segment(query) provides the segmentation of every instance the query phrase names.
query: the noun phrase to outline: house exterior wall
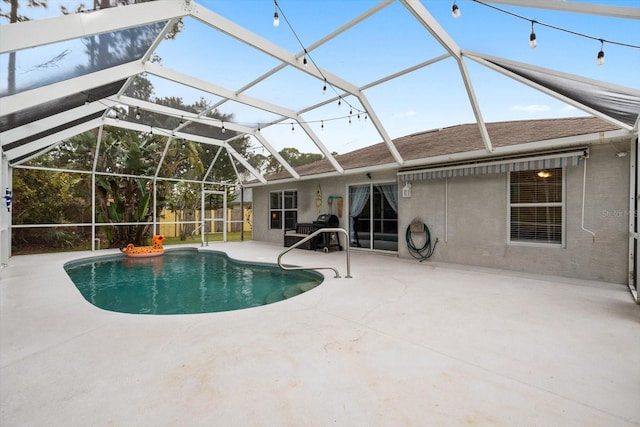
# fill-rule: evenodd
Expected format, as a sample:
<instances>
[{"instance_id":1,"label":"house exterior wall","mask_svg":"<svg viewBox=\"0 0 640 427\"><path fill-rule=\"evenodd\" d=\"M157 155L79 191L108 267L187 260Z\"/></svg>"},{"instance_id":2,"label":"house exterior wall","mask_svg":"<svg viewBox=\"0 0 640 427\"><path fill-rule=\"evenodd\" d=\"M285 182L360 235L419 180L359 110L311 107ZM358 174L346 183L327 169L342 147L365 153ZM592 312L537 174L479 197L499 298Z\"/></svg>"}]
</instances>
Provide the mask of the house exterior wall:
<instances>
[{"instance_id":1,"label":"house exterior wall","mask_svg":"<svg viewBox=\"0 0 640 427\"><path fill-rule=\"evenodd\" d=\"M343 209L342 216L339 216L340 222L340 227L348 230L348 185L361 184L372 182L396 182L396 170L385 172L371 173L372 179L368 178L365 173L354 175L321 179L307 180L296 183L263 186L253 188L253 239L277 243L283 243L283 230L269 230L269 191L298 190L298 222L312 222L321 214L329 213L338 215L336 202L330 207L328 203L329 196L333 195L343 197ZM316 191L320 184L322 195L322 205L319 212L316 208ZM341 244L346 245L345 236L341 235Z\"/></svg>"},{"instance_id":2,"label":"house exterior wall","mask_svg":"<svg viewBox=\"0 0 640 427\"><path fill-rule=\"evenodd\" d=\"M507 193L508 177L506 173L476 176L429 180L412 182L412 198L399 198L399 229L404 231L414 217L420 218L430 228L432 240L440 239L431 260L505 269L627 284L628 274L629 157L618 158L610 145L590 147L590 157L586 163L587 170L584 215L584 227L596 234L595 238L582 229L582 193L585 161L576 166L565 168L566 186L565 225L565 247L549 247L508 243L508 204ZM399 246L399 257L410 257L406 245Z\"/></svg>"},{"instance_id":3,"label":"house exterior wall","mask_svg":"<svg viewBox=\"0 0 640 427\"><path fill-rule=\"evenodd\" d=\"M414 218L420 218L430 229L432 240L439 240L431 260L469 265L621 283L628 283L629 157L616 157L616 151L610 144L590 146L590 156L586 163L587 170L584 215L584 227L596 234L595 239L582 228L582 199L584 160L577 166L565 168L565 214L566 222L564 247L558 247L512 244L508 243L508 177L505 173L412 182L412 198L401 197L403 183L399 181L398 244L398 256L410 259L405 239L405 231ZM298 222L310 222L317 218L319 213L331 213L326 200L330 194L344 196L344 207L340 222L341 227L348 228L348 185L395 181L397 170L386 173L374 173L370 182L365 175L353 175L254 188L254 239L279 243L283 241L283 230L269 230L269 192L276 190L298 190ZM315 209L315 190L321 185L323 202L320 212Z\"/></svg>"}]
</instances>

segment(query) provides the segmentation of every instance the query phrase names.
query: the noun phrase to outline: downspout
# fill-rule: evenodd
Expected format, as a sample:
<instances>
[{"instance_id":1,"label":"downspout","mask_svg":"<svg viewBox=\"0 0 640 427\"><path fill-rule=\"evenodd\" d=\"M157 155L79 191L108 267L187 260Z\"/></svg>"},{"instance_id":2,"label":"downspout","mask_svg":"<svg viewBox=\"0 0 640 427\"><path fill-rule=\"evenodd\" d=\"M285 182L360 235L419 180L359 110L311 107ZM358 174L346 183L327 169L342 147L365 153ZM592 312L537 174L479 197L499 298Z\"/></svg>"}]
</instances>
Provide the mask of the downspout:
<instances>
[{"instance_id":1,"label":"downspout","mask_svg":"<svg viewBox=\"0 0 640 427\"><path fill-rule=\"evenodd\" d=\"M586 184L586 180L587 162L587 158L584 159L583 176L583 183L582 196L581 219L581 226L582 230L592 235L592 241L595 242L596 236L594 232L584 227L584 221L585 204Z\"/></svg>"},{"instance_id":2,"label":"downspout","mask_svg":"<svg viewBox=\"0 0 640 427\"><path fill-rule=\"evenodd\" d=\"M638 139L636 135L635 141L632 139L630 145L630 165L629 198L629 245L628 252L629 256L628 275L628 285L633 297L637 304L640 304L640 300L638 297L637 272L638 274L638 256L637 252L638 246L638 236L637 221L636 217L637 213L638 193L638 172L637 168L638 152Z\"/></svg>"}]
</instances>

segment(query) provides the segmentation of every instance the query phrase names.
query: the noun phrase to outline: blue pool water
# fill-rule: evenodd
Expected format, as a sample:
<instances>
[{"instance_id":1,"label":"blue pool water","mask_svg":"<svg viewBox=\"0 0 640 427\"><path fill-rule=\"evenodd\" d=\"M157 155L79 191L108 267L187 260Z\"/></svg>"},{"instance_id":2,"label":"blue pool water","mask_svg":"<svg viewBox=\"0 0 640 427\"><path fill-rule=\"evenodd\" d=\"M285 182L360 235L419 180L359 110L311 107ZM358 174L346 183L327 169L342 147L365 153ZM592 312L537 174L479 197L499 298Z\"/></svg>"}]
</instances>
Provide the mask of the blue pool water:
<instances>
[{"instance_id":1,"label":"blue pool water","mask_svg":"<svg viewBox=\"0 0 640 427\"><path fill-rule=\"evenodd\" d=\"M166 251L161 257L132 259L123 255L103 256L74 261L65 264L65 270L85 299L96 306L109 311L140 314L189 314L235 310L273 303L305 292L319 285L324 278L320 273L309 271L284 271L275 265L247 263L231 259L226 254L217 252L198 252L195 248Z\"/></svg>"}]
</instances>

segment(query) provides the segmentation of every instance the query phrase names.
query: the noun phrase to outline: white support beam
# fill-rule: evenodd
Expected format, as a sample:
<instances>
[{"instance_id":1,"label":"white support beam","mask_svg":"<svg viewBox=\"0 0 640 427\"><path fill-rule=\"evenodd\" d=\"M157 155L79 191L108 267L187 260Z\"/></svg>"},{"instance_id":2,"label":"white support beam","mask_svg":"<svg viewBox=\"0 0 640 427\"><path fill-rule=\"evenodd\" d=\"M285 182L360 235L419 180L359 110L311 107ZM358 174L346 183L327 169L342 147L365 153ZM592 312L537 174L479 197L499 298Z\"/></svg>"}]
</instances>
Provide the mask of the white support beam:
<instances>
[{"instance_id":1,"label":"white support beam","mask_svg":"<svg viewBox=\"0 0 640 427\"><path fill-rule=\"evenodd\" d=\"M465 51L464 56L480 64L511 78L561 101L624 129L633 130L633 126L629 125L570 98L512 72L497 65L490 61L491 59L518 67L551 75L566 79L613 90L619 92L632 94L636 96L640 96L640 92L634 89L621 87L568 74L502 59Z\"/></svg>"},{"instance_id":2,"label":"white support beam","mask_svg":"<svg viewBox=\"0 0 640 427\"><path fill-rule=\"evenodd\" d=\"M343 173L344 169L337 161L328 149L321 143L319 138L306 122L302 121L298 121L299 125L312 140L321 151L325 157L330 163L333 167L338 173Z\"/></svg>"},{"instance_id":3,"label":"white support beam","mask_svg":"<svg viewBox=\"0 0 640 427\"><path fill-rule=\"evenodd\" d=\"M67 129L62 131L45 137L13 149L6 153L8 161L11 161L18 158L36 151L41 150L51 145L98 127L102 124L102 119L98 118Z\"/></svg>"},{"instance_id":4,"label":"white support beam","mask_svg":"<svg viewBox=\"0 0 640 427\"><path fill-rule=\"evenodd\" d=\"M228 153L229 153L249 171L256 178L263 183L267 183L267 181L261 173L256 170L253 166L251 166L247 160L228 144L226 144L225 147Z\"/></svg>"},{"instance_id":5,"label":"white support beam","mask_svg":"<svg viewBox=\"0 0 640 427\"><path fill-rule=\"evenodd\" d=\"M82 13L77 13L51 18L27 21L0 26L0 54L2 54L49 44L145 25L187 15L189 11L184 1L168 0L157 0L157 1L141 3L131 5L115 7Z\"/></svg>"},{"instance_id":6,"label":"white support beam","mask_svg":"<svg viewBox=\"0 0 640 427\"><path fill-rule=\"evenodd\" d=\"M144 71L157 76L200 90L234 101L256 108L293 119L297 119L297 115L295 111L243 94L237 94L231 90L208 82L153 63L146 63L144 66Z\"/></svg>"},{"instance_id":7,"label":"white support beam","mask_svg":"<svg viewBox=\"0 0 640 427\"><path fill-rule=\"evenodd\" d=\"M193 7L191 16L212 27L279 60L303 72L321 80L326 79L329 84L351 94L355 95L359 92L356 86L325 70L314 67L306 67L301 63L296 56L277 45L255 34L227 19L203 7Z\"/></svg>"},{"instance_id":8,"label":"white support beam","mask_svg":"<svg viewBox=\"0 0 640 427\"><path fill-rule=\"evenodd\" d=\"M102 111L109 107L99 102L92 102L92 103L71 109L55 115L44 118L38 121L32 122L0 133L0 140L3 146L24 138L27 136L35 135L61 125L65 123L69 123L82 117Z\"/></svg>"},{"instance_id":9,"label":"white support beam","mask_svg":"<svg viewBox=\"0 0 640 427\"><path fill-rule=\"evenodd\" d=\"M481 112L471 81L468 71L462 57L462 53L459 47L440 25L436 19L429 13L419 0L401 0L404 5L438 42L456 59L463 82L483 140L486 151L491 152L493 149Z\"/></svg>"},{"instance_id":10,"label":"white support beam","mask_svg":"<svg viewBox=\"0 0 640 427\"><path fill-rule=\"evenodd\" d=\"M528 8L553 10L557 11L607 16L618 18L633 19L640 19L640 8L636 7L630 7L610 5L590 4L571 1L545 0L486 0L487 3L511 5ZM633 1L628 2L633 4Z\"/></svg>"},{"instance_id":11,"label":"white support beam","mask_svg":"<svg viewBox=\"0 0 640 427\"><path fill-rule=\"evenodd\" d=\"M286 170L293 178L298 179L301 177L295 170L280 154L264 137L260 132L257 131L252 134L260 143Z\"/></svg>"},{"instance_id":12,"label":"white support beam","mask_svg":"<svg viewBox=\"0 0 640 427\"><path fill-rule=\"evenodd\" d=\"M451 55L459 59L460 59L460 48L455 42L441 26L438 22L426 9L419 0L400 0L408 10Z\"/></svg>"},{"instance_id":13,"label":"white support beam","mask_svg":"<svg viewBox=\"0 0 640 427\"><path fill-rule=\"evenodd\" d=\"M109 68L104 70L55 83L42 87L22 92L2 98L2 115L8 115L18 111L62 98L71 94L89 91L97 87L133 76L144 71L143 65L136 61L125 64Z\"/></svg>"},{"instance_id":14,"label":"white support beam","mask_svg":"<svg viewBox=\"0 0 640 427\"><path fill-rule=\"evenodd\" d=\"M112 118L105 118L103 123L112 126L142 132L148 132L152 129L155 134L169 138L180 139L184 139L205 144L217 146L225 146L225 142L215 139L182 132L158 127L150 127L149 125L120 120L116 120Z\"/></svg>"},{"instance_id":15,"label":"white support beam","mask_svg":"<svg viewBox=\"0 0 640 427\"><path fill-rule=\"evenodd\" d=\"M222 120L208 117L204 117L201 113L194 113L170 107L147 101L140 100L126 96L121 96L118 100L120 104L125 104L132 108L138 108L143 111L147 111L162 114L173 117L182 118L186 121L205 125L216 128L221 128ZM252 134L255 129L237 124L231 122L225 122L225 129L246 134Z\"/></svg>"},{"instance_id":16,"label":"white support beam","mask_svg":"<svg viewBox=\"0 0 640 427\"><path fill-rule=\"evenodd\" d=\"M0 199L1 203L0 208L0 269L8 264L11 253L11 238L12 214L11 209L7 209L6 206L7 201L4 197L7 191L12 191L12 170L8 160L0 147L0 194L3 198Z\"/></svg>"},{"instance_id":17,"label":"white support beam","mask_svg":"<svg viewBox=\"0 0 640 427\"><path fill-rule=\"evenodd\" d=\"M484 119L483 120L482 112L475 94L466 65L463 59L459 59L458 64L461 75L475 118L481 134L481 136L487 152L492 152L493 148Z\"/></svg>"},{"instance_id":18,"label":"white support beam","mask_svg":"<svg viewBox=\"0 0 640 427\"><path fill-rule=\"evenodd\" d=\"M364 94L361 94L358 98L360 102L369 116L370 120L381 136L392 156L397 164L401 166L404 164L404 160L395 146L391 138L386 131L377 115L375 111Z\"/></svg>"}]
</instances>

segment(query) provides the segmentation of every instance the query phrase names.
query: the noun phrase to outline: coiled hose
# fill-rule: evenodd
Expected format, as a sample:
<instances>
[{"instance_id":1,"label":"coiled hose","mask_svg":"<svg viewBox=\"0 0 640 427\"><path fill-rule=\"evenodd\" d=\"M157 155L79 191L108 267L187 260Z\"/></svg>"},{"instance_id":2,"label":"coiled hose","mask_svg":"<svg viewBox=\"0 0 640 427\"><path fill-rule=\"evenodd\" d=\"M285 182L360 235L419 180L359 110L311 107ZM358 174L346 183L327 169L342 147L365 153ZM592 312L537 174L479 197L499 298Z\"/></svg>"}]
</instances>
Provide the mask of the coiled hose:
<instances>
[{"instance_id":1,"label":"coiled hose","mask_svg":"<svg viewBox=\"0 0 640 427\"><path fill-rule=\"evenodd\" d=\"M418 248L413 240L412 233L412 226L414 227L419 224L413 223L407 227L406 234L406 240L409 251L410 254L421 262L431 257L434 252L438 242L437 237L432 247L431 237L429 229L426 224L422 224L422 228L425 235L425 241L422 247Z\"/></svg>"}]
</instances>

